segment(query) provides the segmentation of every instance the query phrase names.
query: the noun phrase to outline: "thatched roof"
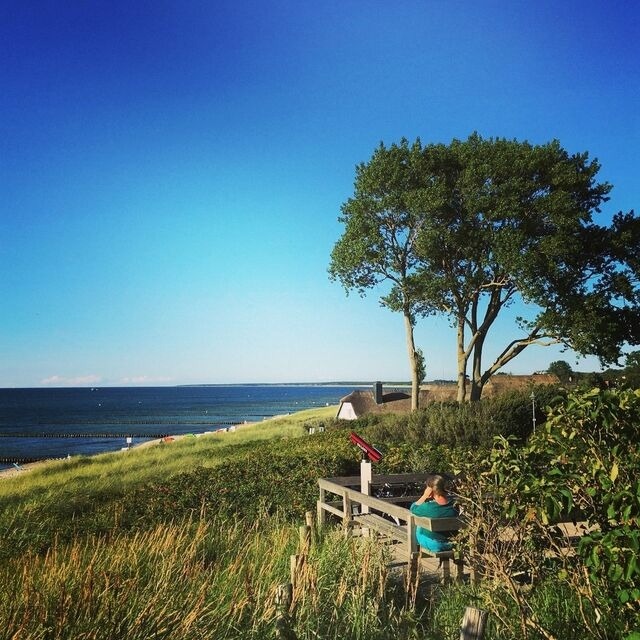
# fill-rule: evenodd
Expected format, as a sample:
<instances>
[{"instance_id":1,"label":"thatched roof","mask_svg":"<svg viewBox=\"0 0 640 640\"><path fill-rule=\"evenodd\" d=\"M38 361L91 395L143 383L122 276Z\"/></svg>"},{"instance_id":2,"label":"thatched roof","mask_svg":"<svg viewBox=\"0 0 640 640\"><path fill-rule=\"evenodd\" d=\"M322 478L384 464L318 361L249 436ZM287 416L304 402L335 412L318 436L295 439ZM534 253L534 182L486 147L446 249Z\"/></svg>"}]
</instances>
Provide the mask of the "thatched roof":
<instances>
[{"instance_id":1,"label":"thatched roof","mask_svg":"<svg viewBox=\"0 0 640 640\"><path fill-rule=\"evenodd\" d=\"M373 391L369 390L356 390L341 399L340 406L346 403L351 404L356 415L361 416L366 414L381 413L409 413L411 410L411 395L403 392L396 391L382 394L382 404L376 404ZM421 405L427 402L428 391L421 391L419 401Z\"/></svg>"}]
</instances>

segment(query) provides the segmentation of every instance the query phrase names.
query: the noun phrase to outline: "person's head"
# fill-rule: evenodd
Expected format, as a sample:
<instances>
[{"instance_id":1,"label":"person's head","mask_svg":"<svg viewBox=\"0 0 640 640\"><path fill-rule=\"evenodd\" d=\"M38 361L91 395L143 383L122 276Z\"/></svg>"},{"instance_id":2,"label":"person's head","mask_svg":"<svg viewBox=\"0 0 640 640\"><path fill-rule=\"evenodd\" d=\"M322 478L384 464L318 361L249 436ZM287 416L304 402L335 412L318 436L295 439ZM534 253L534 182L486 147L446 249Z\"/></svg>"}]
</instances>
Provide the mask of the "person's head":
<instances>
[{"instance_id":1,"label":"person's head","mask_svg":"<svg viewBox=\"0 0 640 640\"><path fill-rule=\"evenodd\" d=\"M433 495L438 496L446 496L445 483L445 478L439 475L434 475L429 477L427 481L427 486L432 489Z\"/></svg>"}]
</instances>

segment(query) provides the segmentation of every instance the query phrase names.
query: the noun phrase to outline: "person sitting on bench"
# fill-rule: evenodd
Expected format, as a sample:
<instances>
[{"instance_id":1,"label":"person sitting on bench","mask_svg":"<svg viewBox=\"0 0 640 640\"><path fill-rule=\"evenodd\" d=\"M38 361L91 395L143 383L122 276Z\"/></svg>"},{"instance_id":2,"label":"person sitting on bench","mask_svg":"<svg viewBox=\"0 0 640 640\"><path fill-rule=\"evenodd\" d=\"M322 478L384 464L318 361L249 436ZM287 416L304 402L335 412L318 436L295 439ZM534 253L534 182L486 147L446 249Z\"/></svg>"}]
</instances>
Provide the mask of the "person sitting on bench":
<instances>
[{"instance_id":1,"label":"person sitting on bench","mask_svg":"<svg viewBox=\"0 0 640 640\"><path fill-rule=\"evenodd\" d=\"M411 505L410 510L416 516L432 518L457 517L459 515L452 498L445 491L445 479L439 475L433 475L428 479L424 493L418 500ZM451 550L453 546L445 534L431 531L422 527L417 527L416 536L418 543L423 547L434 553Z\"/></svg>"}]
</instances>

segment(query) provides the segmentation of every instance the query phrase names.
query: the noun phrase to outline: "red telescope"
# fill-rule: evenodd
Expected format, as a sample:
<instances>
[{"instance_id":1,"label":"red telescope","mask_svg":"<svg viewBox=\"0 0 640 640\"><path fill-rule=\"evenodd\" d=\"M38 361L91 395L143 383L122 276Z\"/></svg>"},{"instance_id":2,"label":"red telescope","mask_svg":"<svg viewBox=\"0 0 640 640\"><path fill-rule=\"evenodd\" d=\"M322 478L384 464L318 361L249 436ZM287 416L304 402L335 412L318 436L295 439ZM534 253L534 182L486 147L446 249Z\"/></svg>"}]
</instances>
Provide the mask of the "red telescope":
<instances>
[{"instance_id":1,"label":"red telescope","mask_svg":"<svg viewBox=\"0 0 640 640\"><path fill-rule=\"evenodd\" d=\"M372 461L373 462L379 462L382 458L382 453L377 449L359 436L354 432L350 432L350 438L351 442L357 446L362 450L364 458Z\"/></svg>"}]
</instances>

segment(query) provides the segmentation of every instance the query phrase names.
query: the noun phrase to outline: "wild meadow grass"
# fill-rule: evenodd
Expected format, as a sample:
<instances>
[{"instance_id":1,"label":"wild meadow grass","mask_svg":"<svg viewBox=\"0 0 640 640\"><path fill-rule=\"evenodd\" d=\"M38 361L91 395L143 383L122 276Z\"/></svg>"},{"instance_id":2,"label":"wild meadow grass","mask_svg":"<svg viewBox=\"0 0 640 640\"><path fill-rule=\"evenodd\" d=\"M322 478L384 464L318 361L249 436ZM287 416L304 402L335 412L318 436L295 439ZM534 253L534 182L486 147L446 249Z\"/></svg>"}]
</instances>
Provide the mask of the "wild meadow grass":
<instances>
[{"instance_id":1,"label":"wild meadow grass","mask_svg":"<svg viewBox=\"0 0 640 640\"><path fill-rule=\"evenodd\" d=\"M372 539L346 537L342 528L329 528L317 533L311 547L301 547L297 527L278 518L265 516L255 520L233 520L213 517L156 526L148 531L123 533L110 537L83 536L69 543L56 543L44 554L33 552L0 564L0 640L132 640L209 638L218 640L263 639L286 637L308 640L320 638L338 640L391 639L445 640L456 637L465 606L484 607L492 591L464 584L444 587L424 578L414 598L405 591L402 572L392 573L388 567L388 549ZM566 593L560 593L554 584L537 592L531 601L541 621L551 623L557 639L581 638L576 605ZM490 619L486 640L514 640L519 637L517 625L510 624L516 613L505 609L503 620ZM278 600L278 586L290 581L290 556L303 550L306 554L299 565L291 607L284 611Z\"/></svg>"},{"instance_id":2,"label":"wild meadow grass","mask_svg":"<svg viewBox=\"0 0 640 640\"><path fill-rule=\"evenodd\" d=\"M274 637L276 622L281 611L277 602L278 584L289 582L289 556L299 548L297 528L278 522L277 518L260 522L204 520L157 527L147 532L104 538L85 537L67 544L56 544L44 555L33 553L0 565L0 636L1 640L68 639L148 640L154 638L206 638L229 639ZM399 608L387 600L387 573L385 551L380 545L345 538L340 529L320 535L300 569L291 609L287 612L286 625L299 638L385 638L401 615Z\"/></svg>"},{"instance_id":3,"label":"wild meadow grass","mask_svg":"<svg viewBox=\"0 0 640 640\"><path fill-rule=\"evenodd\" d=\"M124 452L42 465L20 475L0 480L0 640L245 639L279 638L342 640L448 640L457 637L464 608L471 605L492 610L485 640L520 640L519 613L497 584L439 586L428 575L413 593L405 591L402 572L388 569L388 550L371 539L348 538L340 526L320 531L299 567L291 610L285 612L277 599L279 585L290 581L290 556L299 551L298 524L317 499L317 477L354 474L359 458L343 432L335 431L302 438L306 421L330 418L336 410L330 407L272 420L219 435L188 438ZM580 620L580 602L560 583L554 580L531 589L525 598L533 616L559 640L581 640L587 636ZM432 457L420 464L408 446L389 449L384 457L389 470L430 468Z\"/></svg>"}]
</instances>

